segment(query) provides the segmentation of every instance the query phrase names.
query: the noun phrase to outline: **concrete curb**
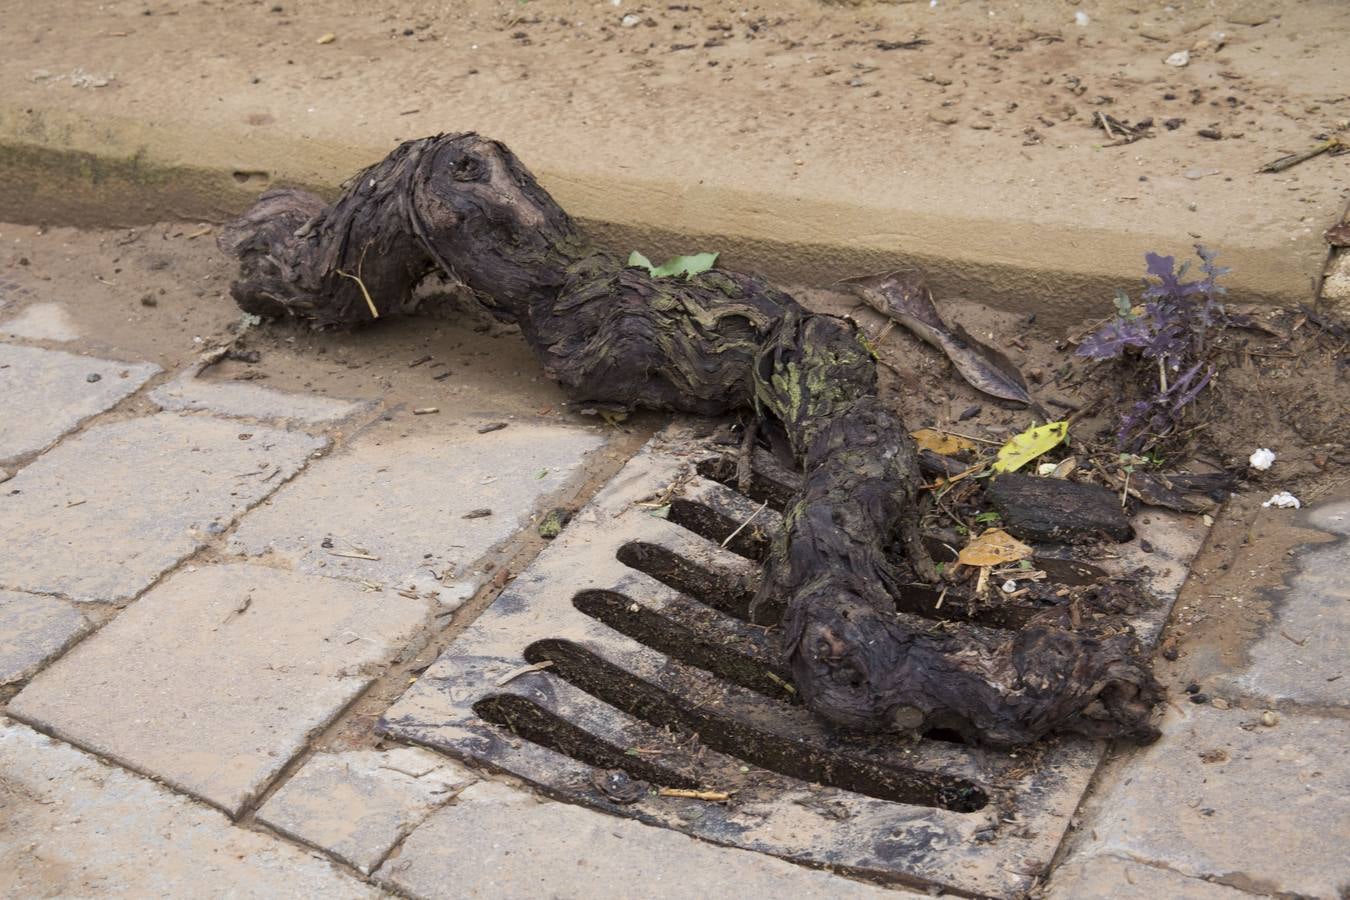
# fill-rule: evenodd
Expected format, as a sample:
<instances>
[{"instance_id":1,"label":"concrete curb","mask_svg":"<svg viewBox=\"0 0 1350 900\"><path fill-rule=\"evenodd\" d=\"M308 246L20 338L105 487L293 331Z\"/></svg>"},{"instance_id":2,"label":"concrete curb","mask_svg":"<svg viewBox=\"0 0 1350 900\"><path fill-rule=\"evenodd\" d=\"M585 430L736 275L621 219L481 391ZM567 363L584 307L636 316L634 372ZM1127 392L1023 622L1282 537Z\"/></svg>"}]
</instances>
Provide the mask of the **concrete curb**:
<instances>
[{"instance_id":1,"label":"concrete curb","mask_svg":"<svg viewBox=\"0 0 1350 900\"><path fill-rule=\"evenodd\" d=\"M650 255L716 248L738 268L756 271L782 283L824 286L846 275L905 267L922 268L939 297L965 297L1020 312L1036 312L1044 323L1066 325L1098 314L1115 289L1138 285L1145 250L1167 248L1173 253L1186 236L1141 234L1136 231L1057 227L965 215L960 209L945 215L700 184L692 187L659 178L602 177L545 166L534 168L542 183L605 244L622 250L640 246ZM0 221L45 225L130 226L168 219L222 222L238 213L269 185L296 185L333 197L342 181L382 156L387 148L271 135L265 141L245 130L206 132L197 127L29 107L0 109ZM1311 299L1312 276L1323 263L1308 246L1235 245L1231 239L1221 245L1226 260L1240 263L1228 283L1233 300L1292 305Z\"/></svg>"}]
</instances>

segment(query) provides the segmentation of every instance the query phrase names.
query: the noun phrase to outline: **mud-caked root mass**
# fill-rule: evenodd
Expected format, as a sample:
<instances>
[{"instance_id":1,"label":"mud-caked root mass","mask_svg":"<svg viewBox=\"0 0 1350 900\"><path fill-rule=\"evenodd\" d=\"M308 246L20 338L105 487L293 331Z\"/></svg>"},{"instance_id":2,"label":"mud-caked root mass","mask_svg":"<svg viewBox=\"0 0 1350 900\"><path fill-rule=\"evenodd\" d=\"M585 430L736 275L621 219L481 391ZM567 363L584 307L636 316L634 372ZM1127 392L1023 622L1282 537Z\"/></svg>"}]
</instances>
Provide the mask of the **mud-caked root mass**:
<instances>
[{"instance_id":1,"label":"mud-caked root mass","mask_svg":"<svg viewBox=\"0 0 1350 900\"><path fill-rule=\"evenodd\" d=\"M1015 632L951 626L898 612L893 599L903 581L933 575L918 534L916 450L901 419L877 400L875 359L848 320L812 312L759 278L717 268L695 276L658 277L596 247L504 145L470 133L411 140L351 180L332 205L299 190L271 190L221 234L221 246L241 261L232 296L250 314L307 320L317 326L350 326L417 308L419 283L432 274L472 290L497 320L518 325L548 374L579 401L605 410L645 408L714 415L742 409L756 417L759 433L792 454L806 477L771 547L756 608L782 620L788 662L803 700L817 713L849 728L913 732L943 727L984 743L1010 747L1056 731L1148 741L1158 734L1148 720L1162 693L1126 628L1110 616L1076 630L1064 610L1050 609Z\"/></svg>"}]
</instances>

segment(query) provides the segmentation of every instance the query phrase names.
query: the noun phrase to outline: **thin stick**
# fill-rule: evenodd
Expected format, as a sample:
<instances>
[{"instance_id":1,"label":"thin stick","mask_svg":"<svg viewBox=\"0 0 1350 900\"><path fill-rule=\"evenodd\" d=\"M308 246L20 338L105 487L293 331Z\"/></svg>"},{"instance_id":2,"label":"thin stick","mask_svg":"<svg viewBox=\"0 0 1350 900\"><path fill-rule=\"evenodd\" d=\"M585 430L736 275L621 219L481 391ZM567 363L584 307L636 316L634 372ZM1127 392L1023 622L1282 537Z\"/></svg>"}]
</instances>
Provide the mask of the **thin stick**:
<instances>
[{"instance_id":1,"label":"thin stick","mask_svg":"<svg viewBox=\"0 0 1350 900\"><path fill-rule=\"evenodd\" d=\"M730 793L722 791L712 791L670 788L661 788L658 792L658 796L694 799L712 802L722 802L730 799Z\"/></svg>"},{"instance_id":2,"label":"thin stick","mask_svg":"<svg viewBox=\"0 0 1350 900\"><path fill-rule=\"evenodd\" d=\"M329 550L329 555L341 557L376 561L380 560L380 557L364 553L348 552Z\"/></svg>"},{"instance_id":3,"label":"thin stick","mask_svg":"<svg viewBox=\"0 0 1350 900\"><path fill-rule=\"evenodd\" d=\"M496 682L496 686L500 687L505 685L511 681L526 674L543 670L554 665L554 661L550 660L545 660L540 662L520 667L511 671Z\"/></svg>"},{"instance_id":4,"label":"thin stick","mask_svg":"<svg viewBox=\"0 0 1350 900\"><path fill-rule=\"evenodd\" d=\"M1347 146L1342 140L1334 137L1321 143L1306 151L1285 156L1265 164L1258 169L1257 173L1273 173L1283 171L1324 153Z\"/></svg>"},{"instance_id":5,"label":"thin stick","mask_svg":"<svg viewBox=\"0 0 1350 900\"><path fill-rule=\"evenodd\" d=\"M963 438L973 441L997 446L1001 446L1006 442L997 440L982 438L953 431L946 429L934 427L932 430L942 434L946 434Z\"/></svg>"},{"instance_id":6,"label":"thin stick","mask_svg":"<svg viewBox=\"0 0 1350 900\"><path fill-rule=\"evenodd\" d=\"M352 275L339 269L334 271L338 275L350 279L356 282L369 308L373 319L379 319L379 312L372 298L360 276L363 266L365 254L369 247L368 243L363 250L358 266L357 275Z\"/></svg>"},{"instance_id":7,"label":"thin stick","mask_svg":"<svg viewBox=\"0 0 1350 900\"><path fill-rule=\"evenodd\" d=\"M749 516L746 520L721 542L721 547L726 548L730 542L766 508L769 501L765 500L756 511Z\"/></svg>"},{"instance_id":8,"label":"thin stick","mask_svg":"<svg viewBox=\"0 0 1350 900\"><path fill-rule=\"evenodd\" d=\"M359 276L349 274L341 270L335 270L336 274L343 277L348 278L356 282L371 312L373 318L379 319L379 312L363 282Z\"/></svg>"}]
</instances>

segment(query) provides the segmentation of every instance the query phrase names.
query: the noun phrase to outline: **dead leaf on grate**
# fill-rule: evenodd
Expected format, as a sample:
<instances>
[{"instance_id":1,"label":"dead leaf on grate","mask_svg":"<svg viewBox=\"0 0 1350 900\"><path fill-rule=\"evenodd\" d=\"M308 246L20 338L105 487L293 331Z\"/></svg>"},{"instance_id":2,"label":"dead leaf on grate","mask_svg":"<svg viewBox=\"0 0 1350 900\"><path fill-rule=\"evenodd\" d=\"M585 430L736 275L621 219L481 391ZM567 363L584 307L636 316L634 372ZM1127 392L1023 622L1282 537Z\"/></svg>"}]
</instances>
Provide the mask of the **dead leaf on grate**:
<instances>
[{"instance_id":1,"label":"dead leaf on grate","mask_svg":"<svg viewBox=\"0 0 1350 900\"><path fill-rule=\"evenodd\" d=\"M995 528L987 530L959 551L958 560L959 564L981 567L1001 565L1032 557L1033 549L1010 535L1004 530Z\"/></svg>"}]
</instances>

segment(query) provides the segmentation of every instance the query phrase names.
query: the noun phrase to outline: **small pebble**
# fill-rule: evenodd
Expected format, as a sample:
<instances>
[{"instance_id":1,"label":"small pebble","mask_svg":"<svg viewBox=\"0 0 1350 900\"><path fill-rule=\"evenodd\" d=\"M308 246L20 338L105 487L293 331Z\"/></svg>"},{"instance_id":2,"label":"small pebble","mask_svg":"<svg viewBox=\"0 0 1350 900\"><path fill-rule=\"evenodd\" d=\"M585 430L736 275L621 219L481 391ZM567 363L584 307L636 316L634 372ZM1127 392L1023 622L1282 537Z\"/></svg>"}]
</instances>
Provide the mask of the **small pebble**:
<instances>
[{"instance_id":1,"label":"small pebble","mask_svg":"<svg viewBox=\"0 0 1350 900\"><path fill-rule=\"evenodd\" d=\"M1197 683L1191 682L1185 689L1186 693L1191 694L1196 694L1200 692L1200 687Z\"/></svg>"},{"instance_id":2,"label":"small pebble","mask_svg":"<svg viewBox=\"0 0 1350 900\"><path fill-rule=\"evenodd\" d=\"M1225 700L1221 698L1214 698L1210 705L1217 709L1224 710L1229 709L1229 703Z\"/></svg>"},{"instance_id":3,"label":"small pebble","mask_svg":"<svg viewBox=\"0 0 1350 900\"><path fill-rule=\"evenodd\" d=\"M642 23L642 18L640 15L630 13L622 17L620 25L624 28L633 28Z\"/></svg>"},{"instance_id":4,"label":"small pebble","mask_svg":"<svg viewBox=\"0 0 1350 900\"><path fill-rule=\"evenodd\" d=\"M463 519L474 519L487 517L492 515L492 510L489 508L480 508L469 511L462 516Z\"/></svg>"},{"instance_id":5,"label":"small pebble","mask_svg":"<svg viewBox=\"0 0 1350 900\"><path fill-rule=\"evenodd\" d=\"M102 376L97 373L91 373L86 376L86 381L89 383L95 383L101 380Z\"/></svg>"},{"instance_id":6,"label":"small pebble","mask_svg":"<svg viewBox=\"0 0 1350 900\"><path fill-rule=\"evenodd\" d=\"M421 408L416 408L412 411L414 415L425 415L439 413L439 407L423 407Z\"/></svg>"},{"instance_id":7,"label":"small pebble","mask_svg":"<svg viewBox=\"0 0 1350 900\"><path fill-rule=\"evenodd\" d=\"M1266 710L1261 715L1260 720L1262 725L1268 727L1275 727L1279 722L1279 717L1274 711Z\"/></svg>"},{"instance_id":8,"label":"small pebble","mask_svg":"<svg viewBox=\"0 0 1350 900\"><path fill-rule=\"evenodd\" d=\"M1191 702L1198 705L1207 703L1209 699L1208 695L1201 693L1195 693L1190 698Z\"/></svg>"},{"instance_id":9,"label":"small pebble","mask_svg":"<svg viewBox=\"0 0 1350 900\"><path fill-rule=\"evenodd\" d=\"M1175 67L1183 67L1188 65L1190 60L1190 53L1186 50L1182 50L1173 53L1164 60L1165 64Z\"/></svg>"}]
</instances>

